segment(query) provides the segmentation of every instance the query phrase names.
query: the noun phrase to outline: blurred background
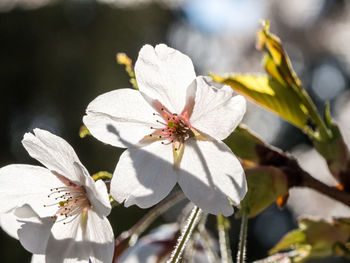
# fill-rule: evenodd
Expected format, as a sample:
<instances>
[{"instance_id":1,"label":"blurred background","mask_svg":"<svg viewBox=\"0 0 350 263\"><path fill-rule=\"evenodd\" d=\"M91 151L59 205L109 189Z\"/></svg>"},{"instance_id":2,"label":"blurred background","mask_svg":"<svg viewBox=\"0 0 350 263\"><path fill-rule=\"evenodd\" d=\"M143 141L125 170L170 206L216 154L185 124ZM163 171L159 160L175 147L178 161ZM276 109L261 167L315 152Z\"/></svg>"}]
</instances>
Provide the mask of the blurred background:
<instances>
[{"instance_id":1,"label":"blurred background","mask_svg":"<svg viewBox=\"0 0 350 263\"><path fill-rule=\"evenodd\" d=\"M117 52L126 52L135 62L139 48L146 43L154 45L163 42L189 55L195 64L197 74L235 72L263 72L261 65L262 54L255 50L255 33L260 27L259 20L263 18L270 20L272 32L280 36L291 58L293 67L321 111L326 100L331 102L333 116L338 121L347 142L350 143L350 99L349 89L350 55L350 2L345 0L141 0L0 0L0 108L1 112L0 145L0 167L13 163L24 163L37 164L25 151L21 144L23 134L37 127L48 130L63 137L73 146L81 160L91 173L103 170L113 172L121 151L116 148L104 145L93 138L81 139L78 134L86 106L98 95L114 89L131 87L123 67L117 64L115 58ZM296 227L296 217L308 215L329 219L333 216L350 216L350 211L346 207L310 190L298 189L292 191L287 208L281 211L274 205L249 222L247 262L267 257L267 251L288 231ZM328 173L326 165L319 155L311 149L307 139L300 131L273 115L250 103L243 122L269 143L294 153L306 170L326 183L333 185L337 184ZM30 255L17 242L0 229L0 262L30 262ZM116 236L134 224L146 211L135 207L127 209L120 207L114 209L110 218ZM238 244L239 220L232 218L231 241L234 255ZM341 259L329 258L319 262L346 262ZM162 220L171 222L175 219L170 214Z\"/></svg>"}]
</instances>

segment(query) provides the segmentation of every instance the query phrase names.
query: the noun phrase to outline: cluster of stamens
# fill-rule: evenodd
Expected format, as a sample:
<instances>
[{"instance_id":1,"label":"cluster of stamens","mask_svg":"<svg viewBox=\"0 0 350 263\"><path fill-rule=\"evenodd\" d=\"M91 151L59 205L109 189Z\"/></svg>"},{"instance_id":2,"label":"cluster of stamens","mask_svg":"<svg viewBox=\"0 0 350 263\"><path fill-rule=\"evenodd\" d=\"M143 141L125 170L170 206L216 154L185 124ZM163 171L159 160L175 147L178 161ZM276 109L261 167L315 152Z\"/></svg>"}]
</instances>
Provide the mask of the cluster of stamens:
<instances>
[{"instance_id":1,"label":"cluster of stamens","mask_svg":"<svg viewBox=\"0 0 350 263\"><path fill-rule=\"evenodd\" d=\"M177 143L181 144L182 143L189 138L193 136L193 133L187 120L181 115L175 114L177 113L172 113L164 107L160 107L160 114L156 113L153 113L154 116L158 116L162 118L165 122L157 120L155 121L165 127L159 128L150 127L150 128L156 130L148 136L153 137L157 139L162 140L161 144L165 144L167 145L173 143ZM174 150L176 151L179 149L175 147Z\"/></svg>"},{"instance_id":2,"label":"cluster of stamens","mask_svg":"<svg viewBox=\"0 0 350 263\"><path fill-rule=\"evenodd\" d=\"M90 203L86 195L86 191L83 186L78 186L72 183L71 182L68 186L64 186L50 189L50 193L47 197L52 198L57 202L49 205L44 205L44 207L53 206L58 206L58 210L57 210L55 215L51 217L56 222L64 221L63 225L72 221L84 211L90 207Z\"/></svg>"}]
</instances>

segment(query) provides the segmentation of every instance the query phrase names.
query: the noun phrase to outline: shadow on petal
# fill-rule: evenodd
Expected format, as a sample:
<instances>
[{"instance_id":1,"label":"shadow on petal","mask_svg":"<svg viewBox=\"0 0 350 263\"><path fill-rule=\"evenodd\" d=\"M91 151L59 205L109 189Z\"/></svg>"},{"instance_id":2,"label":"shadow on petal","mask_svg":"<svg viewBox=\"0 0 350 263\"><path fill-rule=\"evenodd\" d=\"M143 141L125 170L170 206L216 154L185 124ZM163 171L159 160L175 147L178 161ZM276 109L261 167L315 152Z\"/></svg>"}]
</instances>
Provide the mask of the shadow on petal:
<instances>
[{"instance_id":1,"label":"shadow on petal","mask_svg":"<svg viewBox=\"0 0 350 263\"><path fill-rule=\"evenodd\" d=\"M181 167L177 168L177 173L182 177L187 177L191 183L191 186L195 186L193 190L200 189L198 193L201 197L196 199L203 201L208 202L204 208L203 205L199 205L197 200L190 200L200 207L206 212L214 214L218 214L223 213L227 216L233 213L233 209L232 208L228 211L229 202L226 194L219 189L217 185L215 185L212 175L208 166L204 155L196 143L194 145L194 149L200 161L208 181L208 184L199 179L197 175L189 172L182 168ZM141 198L146 198L150 197L158 190L148 180L140 166L135 164L135 160L133 160L133 166L136 172L137 180L145 187L151 190L153 192L148 196L144 196ZM154 166L159 166L166 167L169 171L174 169L174 165L172 162L168 162L160 158L155 154L143 150L141 146L137 150L142 152L150 161L154 163ZM112 133L129 148L134 148L136 146L122 139L119 133L113 125L109 124L105 127L108 132ZM231 179L237 192L241 192L243 190L239 188L239 184L232 179ZM226 210L220 209L219 199L223 206L226 206ZM223 147L217 146L218 150L223 151L228 151ZM187 146L185 142L185 149ZM227 174L223 174L225 177Z\"/></svg>"}]
</instances>

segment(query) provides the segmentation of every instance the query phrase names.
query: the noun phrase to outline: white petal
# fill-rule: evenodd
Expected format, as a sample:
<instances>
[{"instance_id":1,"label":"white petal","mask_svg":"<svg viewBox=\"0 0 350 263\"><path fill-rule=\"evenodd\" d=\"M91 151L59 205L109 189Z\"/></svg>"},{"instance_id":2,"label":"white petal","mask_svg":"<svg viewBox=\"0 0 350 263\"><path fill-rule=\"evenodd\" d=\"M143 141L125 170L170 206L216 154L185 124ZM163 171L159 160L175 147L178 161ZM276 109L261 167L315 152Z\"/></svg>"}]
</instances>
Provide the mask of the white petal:
<instances>
[{"instance_id":1,"label":"white petal","mask_svg":"<svg viewBox=\"0 0 350 263\"><path fill-rule=\"evenodd\" d=\"M30 206L26 205L16 209L15 215L21 219L17 219L22 223L21 227L18 231L18 235L20 242L24 248L32 253L37 254L44 254L46 250L47 243L50 235L52 226L54 221L51 217L40 218L33 210Z\"/></svg>"},{"instance_id":2,"label":"white petal","mask_svg":"<svg viewBox=\"0 0 350 263\"><path fill-rule=\"evenodd\" d=\"M111 262L113 257L114 247L114 240L113 231L106 217L100 217L93 211L89 210L87 213L87 220L85 226L83 222L82 215L79 216L74 220L64 225L63 222L55 223L52 229L52 233L49 239L46 252L47 261L51 263L62 262L66 263L69 262L88 262L90 258L91 262Z\"/></svg>"},{"instance_id":3,"label":"white petal","mask_svg":"<svg viewBox=\"0 0 350 263\"><path fill-rule=\"evenodd\" d=\"M185 105L187 88L196 77L193 65L191 59L186 55L163 44L159 44L154 49L152 46L148 45L143 46L139 53L139 56L135 64L135 70L136 78L140 91L144 93L148 96L159 101L167 107L167 108L175 113L181 113Z\"/></svg>"},{"instance_id":4,"label":"white petal","mask_svg":"<svg viewBox=\"0 0 350 263\"><path fill-rule=\"evenodd\" d=\"M155 142L142 148L131 148L125 151L121 156L114 173L111 184L111 195L119 202L123 202L125 199L125 206L127 207L135 204L143 208L149 207L157 203L165 197L171 190L176 183L178 178L173 163L172 145L163 145L159 142Z\"/></svg>"},{"instance_id":5,"label":"white petal","mask_svg":"<svg viewBox=\"0 0 350 263\"><path fill-rule=\"evenodd\" d=\"M85 167L79 163L74 163L75 171L80 177L84 178L83 186L85 187L87 197L92 206L94 211L98 213L101 216L106 216L110 214L111 208L109 197L105 183L101 180L98 180L96 183L93 179L89 174Z\"/></svg>"},{"instance_id":6,"label":"white petal","mask_svg":"<svg viewBox=\"0 0 350 263\"><path fill-rule=\"evenodd\" d=\"M179 180L179 184L187 197L194 203L206 212L213 214L222 214L227 217L232 214L233 210L227 198L228 196L236 205L242 200L247 190L246 180L243 169L238 160L227 146L221 142L197 141L190 139L185 142L185 149L181 165ZM187 173L192 174L189 177Z\"/></svg>"},{"instance_id":7,"label":"white petal","mask_svg":"<svg viewBox=\"0 0 350 263\"><path fill-rule=\"evenodd\" d=\"M103 94L99 96L89 104L86 111L87 115L82 120L94 137L103 142L118 147L129 147L132 145L136 144L145 136L151 133L153 131L149 128L156 125L156 119L153 115L154 111L150 105L145 100L139 91L128 89L119 89Z\"/></svg>"},{"instance_id":8,"label":"white petal","mask_svg":"<svg viewBox=\"0 0 350 263\"><path fill-rule=\"evenodd\" d=\"M29 165L9 165L0 169L0 213L3 213L28 203L41 217L50 216L54 215L57 209L57 206L52 206L44 207L44 205L48 205L56 202L53 198L49 198L50 190L52 188L63 186L63 183L47 169L42 167Z\"/></svg>"},{"instance_id":9,"label":"white petal","mask_svg":"<svg viewBox=\"0 0 350 263\"><path fill-rule=\"evenodd\" d=\"M17 221L17 217L15 216L14 211L16 209L12 209L6 213L0 214L0 225L1 227L7 234L16 239L20 239L18 237L17 231L20 227L22 223L21 223Z\"/></svg>"},{"instance_id":10,"label":"white petal","mask_svg":"<svg viewBox=\"0 0 350 263\"><path fill-rule=\"evenodd\" d=\"M140 239L134 246L130 247L124 252L121 255L118 259L118 263L146 263L163 262L159 258L165 258L170 256L171 250L168 249L173 245L171 243L176 239L176 235L179 230L178 224L166 224L156 228L150 233ZM164 252L169 252L165 255Z\"/></svg>"},{"instance_id":11,"label":"white petal","mask_svg":"<svg viewBox=\"0 0 350 263\"><path fill-rule=\"evenodd\" d=\"M229 136L236 127L241 121L246 109L246 103L244 98L239 95L233 97L233 92L231 88L227 86L225 86L219 89L208 85L202 77L198 77L195 82L197 82L196 89L195 101L192 114L190 120L192 126L201 131L219 140L222 140Z\"/></svg>"},{"instance_id":12,"label":"white petal","mask_svg":"<svg viewBox=\"0 0 350 263\"><path fill-rule=\"evenodd\" d=\"M45 255L37 254L33 254L31 261L31 263L46 263Z\"/></svg>"},{"instance_id":13,"label":"white petal","mask_svg":"<svg viewBox=\"0 0 350 263\"><path fill-rule=\"evenodd\" d=\"M51 234L47 243L46 253L46 260L51 263L76 262L80 260L87 263L89 258L89 254L88 247L84 245L83 241L83 237L82 228L80 227L80 223L81 215L80 215L68 223L62 224L65 222L56 222L53 226L51 230Z\"/></svg>"},{"instance_id":14,"label":"white petal","mask_svg":"<svg viewBox=\"0 0 350 263\"><path fill-rule=\"evenodd\" d=\"M91 263L99 263L112 262L114 251L115 244L114 239L113 231L111 225L106 217L100 217L92 211L88 211L88 220L86 229L84 237L84 241L85 245L89 246Z\"/></svg>"},{"instance_id":15,"label":"white petal","mask_svg":"<svg viewBox=\"0 0 350 263\"><path fill-rule=\"evenodd\" d=\"M142 241L138 242L133 246L129 248L122 254L120 258L117 262L120 263L151 263L164 262L166 261L161 261L159 260L163 255L163 253L170 249L164 246L166 245L162 245L163 242L169 242L169 240L162 240L153 243L142 240ZM170 252L169 250L168 257L170 257L171 250Z\"/></svg>"},{"instance_id":16,"label":"white petal","mask_svg":"<svg viewBox=\"0 0 350 263\"><path fill-rule=\"evenodd\" d=\"M71 181L75 183L81 184L81 178L77 177L74 171L74 162L80 163L80 161L76 154L74 150L65 140L60 137L53 134L47 131L39 129L34 129L34 135L30 133L26 133L22 142L24 146L30 155L32 157L36 159L48 168L49 170L54 171L65 177Z\"/></svg>"}]
</instances>

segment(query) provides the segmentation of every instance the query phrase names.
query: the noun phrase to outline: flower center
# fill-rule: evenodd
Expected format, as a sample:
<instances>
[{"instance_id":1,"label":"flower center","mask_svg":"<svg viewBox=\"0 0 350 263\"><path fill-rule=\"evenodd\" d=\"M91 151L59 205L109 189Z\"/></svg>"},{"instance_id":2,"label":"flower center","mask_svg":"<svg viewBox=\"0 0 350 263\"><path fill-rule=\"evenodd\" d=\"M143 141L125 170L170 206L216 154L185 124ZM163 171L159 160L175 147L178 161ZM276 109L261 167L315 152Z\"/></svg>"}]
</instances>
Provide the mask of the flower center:
<instances>
[{"instance_id":1,"label":"flower center","mask_svg":"<svg viewBox=\"0 0 350 263\"><path fill-rule=\"evenodd\" d=\"M164 122L157 120L156 121L164 126L161 128L156 128L152 127L150 128L156 130L151 134L149 136L155 139L164 140L160 143L164 144L168 144L173 143L173 145L185 143L183 142L187 139L194 136L191 126L188 120L184 117L175 113L171 113L169 110L162 106L160 109L160 114L155 113L152 115L163 117ZM175 147L174 150L177 151L179 147Z\"/></svg>"},{"instance_id":2,"label":"flower center","mask_svg":"<svg viewBox=\"0 0 350 263\"><path fill-rule=\"evenodd\" d=\"M52 218L57 222L64 221L63 224L69 223L75 219L79 215L83 212L90 208L90 203L86 195L86 191L84 187L75 185L70 181L67 186L59 187L50 189L50 193L47 197L52 198L57 202L49 205L44 205L44 207L53 206L58 206L56 213Z\"/></svg>"}]
</instances>

